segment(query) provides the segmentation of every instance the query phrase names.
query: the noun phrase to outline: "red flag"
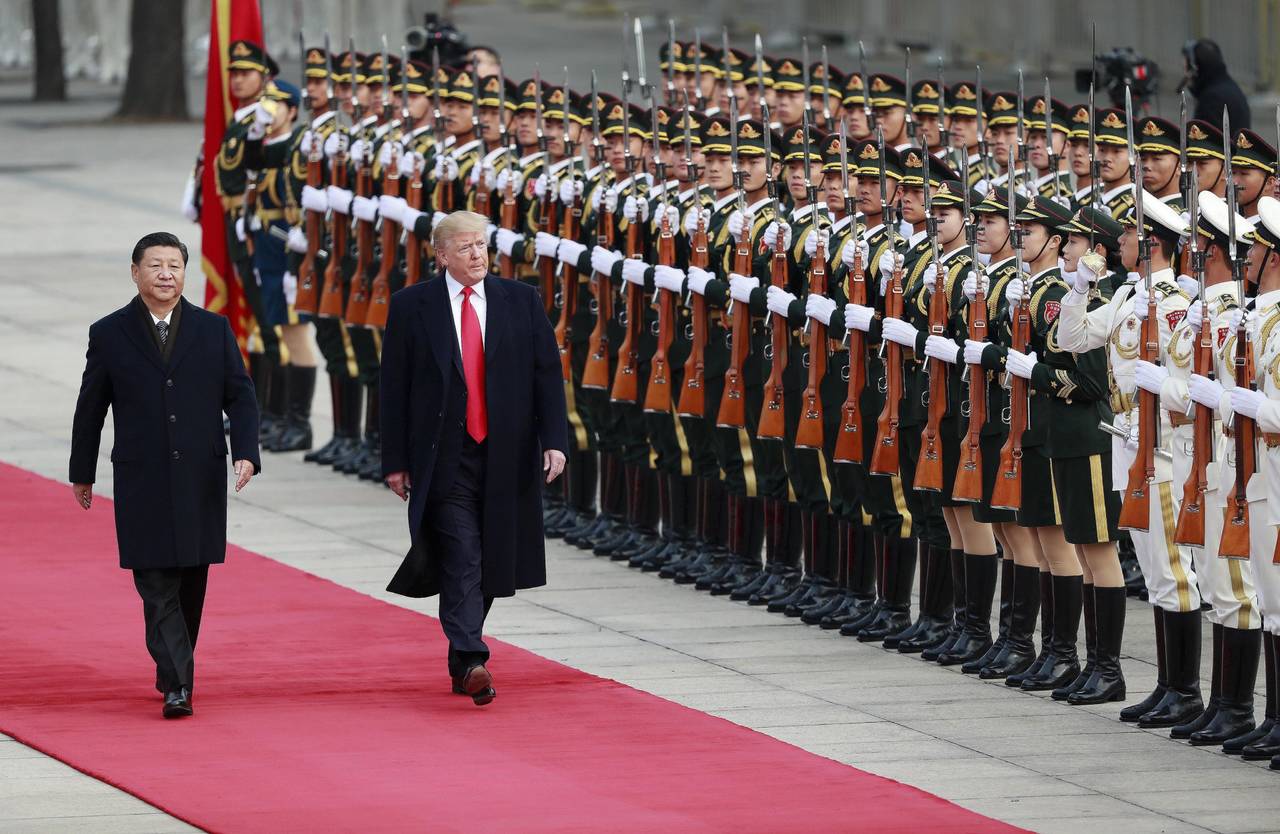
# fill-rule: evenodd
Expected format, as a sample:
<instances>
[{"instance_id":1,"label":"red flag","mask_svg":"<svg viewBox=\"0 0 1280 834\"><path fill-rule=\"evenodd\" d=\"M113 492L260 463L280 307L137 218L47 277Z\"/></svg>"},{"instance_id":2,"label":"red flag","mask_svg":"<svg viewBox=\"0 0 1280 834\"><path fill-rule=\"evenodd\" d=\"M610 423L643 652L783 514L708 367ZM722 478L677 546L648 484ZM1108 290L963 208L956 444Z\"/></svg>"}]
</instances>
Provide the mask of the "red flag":
<instances>
[{"instance_id":1,"label":"red flag","mask_svg":"<svg viewBox=\"0 0 1280 834\"><path fill-rule=\"evenodd\" d=\"M218 194L215 163L224 134L238 103L232 99L228 86L228 44L241 38L263 44L262 20L258 0L212 0L206 95L203 151L201 228L202 232L202 268L206 278L205 308L228 317L241 349L245 349L251 322L251 315L240 287L234 276L226 241L226 232L222 207Z\"/></svg>"}]
</instances>

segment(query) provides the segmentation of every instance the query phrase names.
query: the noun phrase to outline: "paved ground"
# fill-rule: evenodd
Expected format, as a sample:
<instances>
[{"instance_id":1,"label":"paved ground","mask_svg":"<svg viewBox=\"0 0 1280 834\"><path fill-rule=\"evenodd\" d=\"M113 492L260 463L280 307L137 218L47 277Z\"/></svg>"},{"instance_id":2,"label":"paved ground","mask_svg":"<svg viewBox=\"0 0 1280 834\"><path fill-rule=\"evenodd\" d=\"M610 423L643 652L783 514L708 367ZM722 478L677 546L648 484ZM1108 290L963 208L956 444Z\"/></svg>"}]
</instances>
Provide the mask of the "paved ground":
<instances>
[{"instance_id":1,"label":"paved ground","mask_svg":"<svg viewBox=\"0 0 1280 834\"><path fill-rule=\"evenodd\" d=\"M697 593L554 544L549 549L550 585L498 604L490 621L492 635L559 661L742 724L827 757L921 787L964 806L1039 831L1078 831L1083 820L1097 830L1251 832L1280 830L1280 775L1117 722L1117 707L1073 708L805 627L785 618ZM7 149L0 180L5 197L0 237L0 459L60 479L65 477L68 436L88 324L132 295L127 266L129 246L145 232L168 227L195 244L199 235L176 212L182 178L195 150L196 125L141 128L99 124L111 106L102 90L75 87L73 103L49 108L20 104L26 86L0 78L0 146ZM292 455L270 457L266 474L233 502L230 538L241 546L395 604L432 614L432 606L382 593L406 543L402 508L386 490L321 472ZM0 735L0 831L168 832L189 828L144 803ZM1130 691L1139 698L1154 682L1152 631L1146 606L1131 603L1125 651ZM188 297L202 299L202 278L189 275ZM319 413L318 434L328 435L328 414Z\"/></svg>"}]
</instances>

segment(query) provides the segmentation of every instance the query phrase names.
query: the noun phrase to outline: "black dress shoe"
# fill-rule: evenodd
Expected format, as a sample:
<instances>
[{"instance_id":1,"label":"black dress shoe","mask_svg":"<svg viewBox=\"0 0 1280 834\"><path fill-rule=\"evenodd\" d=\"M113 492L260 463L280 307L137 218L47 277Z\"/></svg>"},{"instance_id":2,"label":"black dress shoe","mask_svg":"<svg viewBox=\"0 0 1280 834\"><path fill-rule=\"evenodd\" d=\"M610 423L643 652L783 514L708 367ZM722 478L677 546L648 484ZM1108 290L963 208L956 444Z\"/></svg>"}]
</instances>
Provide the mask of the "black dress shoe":
<instances>
[{"instance_id":1,"label":"black dress shoe","mask_svg":"<svg viewBox=\"0 0 1280 834\"><path fill-rule=\"evenodd\" d=\"M460 679L455 678L454 691L458 692L459 684L463 694L469 695L476 706L485 706L494 700L496 693L492 685L492 678L485 665L479 664L470 668Z\"/></svg>"},{"instance_id":2,"label":"black dress shoe","mask_svg":"<svg viewBox=\"0 0 1280 834\"><path fill-rule=\"evenodd\" d=\"M163 716L167 719L185 717L193 715L190 690L186 686L166 693L163 708Z\"/></svg>"}]
</instances>

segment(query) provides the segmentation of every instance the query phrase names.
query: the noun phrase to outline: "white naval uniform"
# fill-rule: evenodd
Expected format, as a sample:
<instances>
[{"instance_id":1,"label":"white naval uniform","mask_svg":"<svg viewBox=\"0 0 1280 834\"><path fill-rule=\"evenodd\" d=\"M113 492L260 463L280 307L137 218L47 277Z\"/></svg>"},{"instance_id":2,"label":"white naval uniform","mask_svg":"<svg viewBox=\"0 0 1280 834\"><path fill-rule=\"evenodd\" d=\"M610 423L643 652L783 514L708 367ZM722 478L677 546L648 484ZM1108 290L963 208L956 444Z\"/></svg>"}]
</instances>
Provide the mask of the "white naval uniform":
<instances>
[{"instance_id":1,"label":"white naval uniform","mask_svg":"<svg viewBox=\"0 0 1280 834\"><path fill-rule=\"evenodd\" d=\"M1251 538L1250 568L1263 618L1263 627L1268 633L1280 635L1280 565L1274 562L1277 528L1280 523L1280 291L1271 291L1258 297L1253 316L1256 323L1254 344L1258 389L1268 397L1257 417L1258 430L1265 435L1259 438L1257 458L1258 472L1266 498L1259 502L1267 507L1268 513L1263 517L1258 503L1250 502Z\"/></svg>"}]
</instances>

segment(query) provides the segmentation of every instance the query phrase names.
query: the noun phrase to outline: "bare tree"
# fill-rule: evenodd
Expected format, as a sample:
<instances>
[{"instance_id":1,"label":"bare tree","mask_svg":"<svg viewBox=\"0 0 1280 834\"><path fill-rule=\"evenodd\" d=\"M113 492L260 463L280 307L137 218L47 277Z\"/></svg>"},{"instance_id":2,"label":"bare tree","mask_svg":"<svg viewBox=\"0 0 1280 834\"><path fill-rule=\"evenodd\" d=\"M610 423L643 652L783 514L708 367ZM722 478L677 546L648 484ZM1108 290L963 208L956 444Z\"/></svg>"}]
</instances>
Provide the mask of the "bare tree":
<instances>
[{"instance_id":1,"label":"bare tree","mask_svg":"<svg viewBox=\"0 0 1280 834\"><path fill-rule=\"evenodd\" d=\"M132 118L184 120L188 118L184 58L184 3L171 0L133 0L130 23L131 49L126 81L117 116Z\"/></svg>"},{"instance_id":2,"label":"bare tree","mask_svg":"<svg viewBox=\"0 0 1280 834\"><path fill-rule=\"evenodd\" d=\"M62 34L60 20L60 3L56 0L31 0L33 21L35 62L34 101L66 101L66 85L63 61Z\"/></svg>"}]
</instances>

